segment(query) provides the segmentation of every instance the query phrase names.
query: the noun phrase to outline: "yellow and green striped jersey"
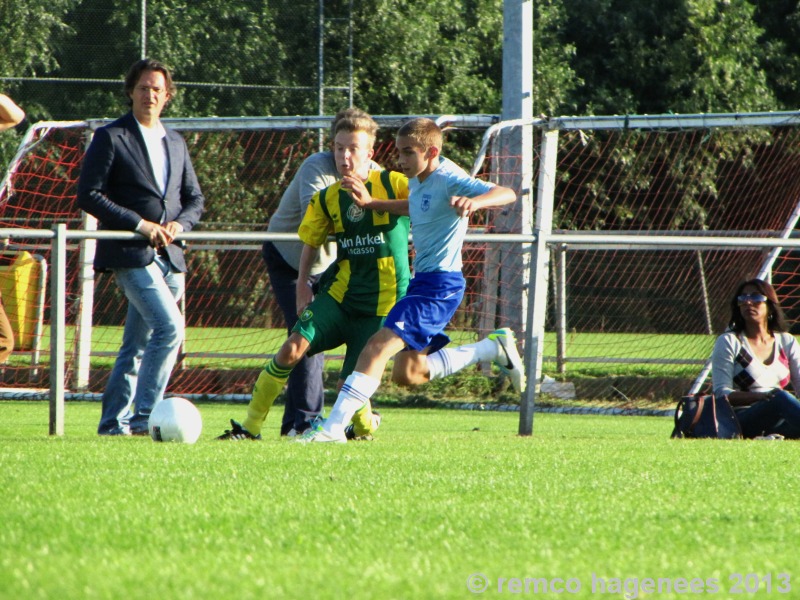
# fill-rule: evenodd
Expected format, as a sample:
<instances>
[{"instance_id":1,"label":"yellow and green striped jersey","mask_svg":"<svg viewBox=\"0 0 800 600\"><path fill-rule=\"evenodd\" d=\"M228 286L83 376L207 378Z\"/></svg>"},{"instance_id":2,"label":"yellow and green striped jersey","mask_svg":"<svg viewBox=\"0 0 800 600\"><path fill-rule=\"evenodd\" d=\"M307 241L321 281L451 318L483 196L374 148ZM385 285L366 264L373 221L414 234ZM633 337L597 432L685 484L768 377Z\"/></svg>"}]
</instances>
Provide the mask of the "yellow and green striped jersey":
<instances>
[{"instance_id":1,"label":"yellow and green striped jersey","mask_svg":"<svg viewBox=\"0 0 800 600\"><path fill-rule=\"evenodd\" d=\"M338 182L314 194L298 231L302 242L315 247L321 246L330 234L335 235L337 246L337 259L325 275L323 288L338 302L352 311L370 315L385 316L391 308L405 293L410 277L408 252L409 218L380 211L359 208L349 193L341 189L342 183ZM365 184L373 199L386 200L406 200L408 196L408 179L398 172L372 170Z\"/></svg>"}]
</instances>

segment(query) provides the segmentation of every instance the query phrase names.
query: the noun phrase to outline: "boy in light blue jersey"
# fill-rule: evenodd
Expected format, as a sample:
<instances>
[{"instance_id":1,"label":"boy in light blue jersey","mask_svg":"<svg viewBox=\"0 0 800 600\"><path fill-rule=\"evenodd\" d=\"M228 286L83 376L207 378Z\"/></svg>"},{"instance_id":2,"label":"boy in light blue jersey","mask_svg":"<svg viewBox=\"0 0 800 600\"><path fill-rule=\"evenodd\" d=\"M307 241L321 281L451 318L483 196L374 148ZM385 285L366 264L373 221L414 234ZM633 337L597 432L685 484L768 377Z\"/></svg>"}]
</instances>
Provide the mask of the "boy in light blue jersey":
<instances>
[{"instance_id":1,"label":"boy in light blue jersey","mask_svg":"<svg viewBox=\"0 0 800 600\"><path fill-rule=\"evenodd\" d=\"M452 374L470 365L491 360L508 374L517 392L522 393L525 387L525 376L513 332L507 328L497 330L479 342L452 349L444 348L450 341L444 330L460 304L465 290L461 252L470 214L479 209L500 206L514 202L517 197L513 190L475 179L449 160L440 157L442 145L442 130L430 119L418 118L405 123L397 133L398 164L409 180L409 211L415 248L414 273L406 294L389 312L382 329L372 336L360 354L354 372L347 377L329 417L322 427L296 439L300 442L346 442L344 429L356 411L366 404L378 388L382 374L389 360L395 356L392 379L402 385L417 385Z\"/></svg>"}]
</instances>

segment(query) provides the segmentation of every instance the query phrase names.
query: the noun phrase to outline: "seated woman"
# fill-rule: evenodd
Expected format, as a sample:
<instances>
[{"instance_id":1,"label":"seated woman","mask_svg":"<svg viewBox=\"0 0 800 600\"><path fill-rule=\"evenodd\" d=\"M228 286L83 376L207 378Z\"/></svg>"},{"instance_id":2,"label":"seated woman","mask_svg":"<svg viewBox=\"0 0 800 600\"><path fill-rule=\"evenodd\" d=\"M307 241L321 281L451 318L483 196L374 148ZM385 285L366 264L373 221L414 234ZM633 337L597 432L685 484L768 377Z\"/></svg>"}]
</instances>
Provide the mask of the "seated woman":
<instances>
[{"instance_id":1,"label":"seated woman","mask_svg":"<svg viewBox=\"0 0 800 600\"><path fill-rule=\"evenodd\" d=\"M712 378L714 394L718 396L726 395L736 411L745 439L775 434L794 439L800 438L800 401L785 389L790 381L795 395L800 389L800 346L793 336L788 333L785 318L773 287L762 279L751 279L739 285L731 301L732 316L727 331L716 340L712 356Z\"/></svg>"}]
</instances>

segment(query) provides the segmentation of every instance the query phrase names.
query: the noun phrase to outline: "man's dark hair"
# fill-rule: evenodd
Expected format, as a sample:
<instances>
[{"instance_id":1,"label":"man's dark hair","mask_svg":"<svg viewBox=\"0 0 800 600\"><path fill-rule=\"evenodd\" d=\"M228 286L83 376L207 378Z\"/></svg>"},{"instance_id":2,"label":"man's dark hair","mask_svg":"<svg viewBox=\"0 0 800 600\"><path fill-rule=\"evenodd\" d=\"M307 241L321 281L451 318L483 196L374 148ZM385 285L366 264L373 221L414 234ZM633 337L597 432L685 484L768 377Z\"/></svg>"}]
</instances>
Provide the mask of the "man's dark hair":
<instances>
[{"instance_id":1,"label":"man's dark hair","mask_svg":"<svg viewBox=\"0 0 800 600\"><path fill-rule=\"evenodd\" d=\"M130 96L133 92L136 85L144 72L149 71L161 72L164 75L166 90L170 97L174 97L176 90L169 68L162 63L153 59L145 58L134 63L130 68L125 78L124 87L124 91L130 102Z\"/></svg>"}]
</instances>

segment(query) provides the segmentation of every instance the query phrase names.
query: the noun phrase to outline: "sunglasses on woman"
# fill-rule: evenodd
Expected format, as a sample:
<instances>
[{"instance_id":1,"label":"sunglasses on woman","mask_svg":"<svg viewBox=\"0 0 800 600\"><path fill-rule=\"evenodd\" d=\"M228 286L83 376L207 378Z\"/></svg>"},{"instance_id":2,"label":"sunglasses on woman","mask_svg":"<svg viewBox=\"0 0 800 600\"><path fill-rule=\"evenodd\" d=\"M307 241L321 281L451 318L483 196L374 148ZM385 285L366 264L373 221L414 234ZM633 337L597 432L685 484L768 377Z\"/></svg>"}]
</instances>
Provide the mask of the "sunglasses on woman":
<instances>
[{"instance_id":1,"label":"sunglasses on woman","mask_svg":"<svg viewBox=\"0 0 800 600\"><path fill-rule=\"evenodd\" d=\"M767 297L761 294L744 294L737 296L738 305L748 304L746 303L756 304L763 303L767 301Z\"/></svg>"}]
</instances>

